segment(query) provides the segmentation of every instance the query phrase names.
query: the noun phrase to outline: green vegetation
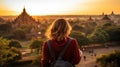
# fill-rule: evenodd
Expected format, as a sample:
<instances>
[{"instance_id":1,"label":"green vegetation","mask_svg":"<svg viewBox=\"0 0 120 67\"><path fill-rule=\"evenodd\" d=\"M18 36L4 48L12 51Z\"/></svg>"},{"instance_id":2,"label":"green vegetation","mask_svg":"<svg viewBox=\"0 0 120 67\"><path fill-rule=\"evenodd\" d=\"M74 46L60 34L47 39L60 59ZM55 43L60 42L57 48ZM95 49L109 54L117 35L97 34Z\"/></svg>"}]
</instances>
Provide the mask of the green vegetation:
<instances>
[{"instance_id":1,"label":"green vegetation","mask_svg":"<svg viewBox=\"0 0 120 67\"><path fill-rule=\"evenodd\" d=\"M12 63L16 61L17 60L21 59L21 54L19 50L13 47L14 48L9 48L8 44L9 44L10 41L1 37L0 38L0 66L4 66Z\"/></svg>"},{"instance_id":2,"label":"green vegetation","mask_svg":"<svg viewBox=\"0 0 120 67\"><path fill-rule=\"evenodd\" d=\"M8 46L11 48L14 47L18 48L22 48L22 47L18 41L16 40L12 40L9 44Z\"/></svg>"},{"instance_id":3,"label":"green vegetation","mask_svg":"<svg viewBox=\"0 0 120 67\"><path fill-rule=\"evenodd\" d=\"M84 29L82 26L76 24L76 25L73 26L73 30L76 31L82 32Z\"/></svg>"},{"instance_id":4,"label":"green vegetation","mask_svg":"<svg viewBox=\"0 0 120 67\"><path fill-rule=\"evenodd\" d=\"M106 55L102 55L96 59L97 64L98 63L103 67L120 67L120 51L116 51L114 52Z\"/></svg>"},{"instance_id":5,"label":"green vegetation","mask_svg":"<svg viewBox=\"0 0 120 67\"><path fill-rule=\"evenodd\" d=\"M72 31L70 35L72 37L76 39L77 40L80 47L84 45L88 45L89 43L89 42L88 38L83 35L82 34L82 33L76 31Z\"/></svg>"},{"instance_id":6,"label":"green vegetation","mask_svg":"<svg viewBox=\"0 0 120 67\"><path fill-rule=\"evenodd\" d=\"M20 40L25 39L25 32L21 29L15 29L17 30L13 31L13 35L15 36L12 36L16 39Z\"/></svg>"},{"instance_id":7,"label":"green vegetation","mask_svg":"<svg viewBox=\"0 0 120 67\"><path fill-rule=\"evenodd\" d=\"M43 41L39 40L33 40L29 47L30 47L31 51L32 52L33 52L32 49L35 49L38 54L39 54L42 49Z\"/></svg>"},{"instance_id":8,"label":"green vegetation","mask_svg":"<svg viewBox=\"0 0 120 67\"><path fill-rule=\"evenodd\" d=\"M104 29L107 33L108 33L110 37L109 41L120 41L120 27L114 26L110 26Z\"/></svg>"},{"instance_id":9,"label":"green vegetation","mask_svg":"<svg viewBox=\"0 0 120 67\"><path fill-rule=\"evenodd\" d=\"M109 35L109 41L120 41L120 34L119 36L120 32L120 27L119 26L115 26L115 25L109 22L107 22L97 27L98 28L99 28L104 31Z\"/></svg>"},{"instance_id":10,"label":"green vegetation","mask_svg":"<svg viewBox=\"0 0 120 67\"><path fill-rule=\"evenodd\" d=\"M10 32L12 28L12 26L8 23L3 23L5 24L0 24L0 33L3 34L3 33L6 34Z\"/></svg>"},{"instance_id":11,"label":"green vegetation","mask_svg":"<svg viewBox=\"0 0 120 67\"><path fill-rule=\"evenodd\" d=\"M119 36L120 32L120 27L118 26L116 26L109 22L102 24L97 26L93 32L89 35L88 36L89 39L91 43L102 43L114 41L120 41L120 34Z\"/></svg>"},{"instance_id":12,"label":"green vegetation","mask_svg":"<svg viewBox=\"0 0 120 67\"><path fill-rule=\"evenodd\" d=\"M93 33L88 36L90 43L95 43L95 44L99 43L103 43L108 42L109 38L108 32L107 34L104 30L100 29L96 29Z\"/></svg>"},{"instance_id":13,"label":"green vegetation","mask_svg":"<svg viewBox=\"0 0 120 67\"><path fill-rule=\"evenodd\" d=\"M1 37L0 38L0 66L4 66L4 65L13 63L21 58L21 53L23 54L23 58L24 56L26 57L33 56L37 58L36 56L39 56L38 59L33 59L33 64L40 63L42 47L43 43L43 41L47 40L45 36L44 35L46 30L51 23L48 23L51 22L56 19L50 19L48 22L45 18L45 20L41 21L41 25L39 26L36 25L36 26L21 24L21 26L17 27L12 26L12 25L13 24L9 23L0 24L0 36L3 36ZM91 44L103 44L107 42L118 41L120 41L120 27L113 24L114 23L108 22L98 23L98 26L96 22L92 21L86 21L82 20L82 22L79 18L75 18L73 19L68 20L70 23L73 29L70 35L72 37L76 39L77 40L80 47L83 46ZM99 61L98 59L98 62L104 62L104 60ZM20 52L18 48L20 48L21 52ZM30 53L29 49L30 50L31 48L31 53ZM12 39L10 40L6 40L8 39ZM110 60L109 65L111 62ZM40 32L40 34L37 33ZM13 39L15 39L15 40L11 40ZM39 38L41 39L36 39ZM6 37L7 39L5 39ZM30 61L32 61L31 59ZM16 29L13 29L14 28Z\"/></svg>"},{"instance_id":14,"label":"green vegetation","mask_svg":"<svg viewBox=\"0 0 120 67\"><path fill-rule=\"evenodd\" d=\"M120 27L115 25L114 24L110 22L106 22L102 23L99 25L98 26L95 22L81 23L77 22L73 24L73 21L70 21L73 27L73 31L72 31L70 36L77 39L77 40L80 45L95 44L101 44L102 43L103 44L107 42L116 41L120 41L120 34L119 36L120 32Z\"/></svg>"}]
</instances>

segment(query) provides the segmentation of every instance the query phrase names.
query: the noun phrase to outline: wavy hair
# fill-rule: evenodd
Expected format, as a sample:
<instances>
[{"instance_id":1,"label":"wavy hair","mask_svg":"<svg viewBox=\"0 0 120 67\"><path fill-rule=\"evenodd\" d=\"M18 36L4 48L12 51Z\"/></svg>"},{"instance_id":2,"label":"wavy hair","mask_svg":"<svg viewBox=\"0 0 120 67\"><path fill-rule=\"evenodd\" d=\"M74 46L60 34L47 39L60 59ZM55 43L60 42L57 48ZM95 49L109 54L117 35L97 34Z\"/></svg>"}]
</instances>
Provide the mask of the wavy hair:
<instances>
[{"instance_id":1,"label":"wavy hair","mask_svg":"<svg viewBox=\"0 0 120 67\"><path fill-rule=\"evenodd\" d=\"M70 33L72 29L72 28L68 21L67 21L63 19L58 19L54 21L47 30L45 34L49 39L53 39L59 41L66 39L67 36L68 38Z\"/></svg>"}]
</instances>

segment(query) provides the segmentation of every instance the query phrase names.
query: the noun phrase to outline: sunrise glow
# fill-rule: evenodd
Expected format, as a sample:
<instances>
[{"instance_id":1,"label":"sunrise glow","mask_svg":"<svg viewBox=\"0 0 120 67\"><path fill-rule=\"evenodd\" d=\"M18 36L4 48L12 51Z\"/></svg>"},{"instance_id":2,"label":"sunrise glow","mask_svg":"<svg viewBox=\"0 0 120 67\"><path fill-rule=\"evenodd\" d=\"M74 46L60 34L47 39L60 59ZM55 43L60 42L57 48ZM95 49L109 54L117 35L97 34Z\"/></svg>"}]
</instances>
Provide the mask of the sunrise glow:
<instances>
[{"instance_id":1,"label":"sunrise glow","mask_svg":"<svg viewBox=\"0 0 120 67\"><path fill-rule=\"evenodd\" d=\"M119 5L120 1L120 0L68 0L70 1L66 0L0 0L0 15L16 15L20 14L23 8L25 7L27 12L31 15L79 15L83 14L81 15L86 14L101 14L102 12L109 13L112 11L113 11L118 14L120 14L120 7L119 9L120 3Z\"/></svg>"}]
</instances>

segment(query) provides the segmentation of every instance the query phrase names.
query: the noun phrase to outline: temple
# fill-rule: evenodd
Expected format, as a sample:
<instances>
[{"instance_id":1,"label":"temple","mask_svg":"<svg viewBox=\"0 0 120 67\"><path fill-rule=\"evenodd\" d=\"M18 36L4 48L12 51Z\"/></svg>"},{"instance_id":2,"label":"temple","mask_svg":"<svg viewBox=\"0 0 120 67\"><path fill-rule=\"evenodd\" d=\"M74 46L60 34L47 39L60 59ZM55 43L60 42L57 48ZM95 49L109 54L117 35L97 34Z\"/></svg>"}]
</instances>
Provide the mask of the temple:
<instances>
[{"instance_id":1,"label":"temple","mask_svg":"<svg viewBox=\"0 0 120 67\"><path fill-rule=\"evenodd\" d=\"M109 15L105 15L102 19L103 20L112 20L107 16Z\"/></svg>"},{"instance_id":2,"label":"temple","mask_svg":"<svg viewBox=\"0 0 120 67\"><path fill-rule=\"evenodd\" d=\"M93 21L92 17L90 16L88 20L89 21Z\"/></svg>"},{"instance_id":3,"label":"temple","mask_svg":"<svg viewBox=\"0 0 120 67\"><path fill-rule=\"evenodd\" d=\"M113 17L115 15L113 11L112 10L111 14Z\"/></svg>"},{"instance_id":4,"label":"temple","mask_svg":"<svg viewBox=\"0 0 120 67\"><path fill-rule=\"evenodd\" d=\"M41 23L40 22L35 20L36 19L31 18L33 17L31 16L27 13L25 8L24 8L21 14L17 17L15 19L12 23L12 27L15 29L19 28L17 29L22 28L29 28L29 33L26 34L26 38L28 39L35 37L36 37L40 34L37 33L40 32ZM30 38L28 38L28 37L29 37Z\"/></svg>"},{"instance_id":5,"label":"temple","mask_svg":"<svg viewBox=\"0 0 120 67\"><path fill-rule=\"evenodd\" d=\"M13 21L13 25L14 23L15 27L18 27L22 25L28 25L35 26L41 24L39 22L35 21L36 20L31 17L33 16L31 16L27 13L25 8L24 8L22 13Z\"/></svg>"}]
</instances>

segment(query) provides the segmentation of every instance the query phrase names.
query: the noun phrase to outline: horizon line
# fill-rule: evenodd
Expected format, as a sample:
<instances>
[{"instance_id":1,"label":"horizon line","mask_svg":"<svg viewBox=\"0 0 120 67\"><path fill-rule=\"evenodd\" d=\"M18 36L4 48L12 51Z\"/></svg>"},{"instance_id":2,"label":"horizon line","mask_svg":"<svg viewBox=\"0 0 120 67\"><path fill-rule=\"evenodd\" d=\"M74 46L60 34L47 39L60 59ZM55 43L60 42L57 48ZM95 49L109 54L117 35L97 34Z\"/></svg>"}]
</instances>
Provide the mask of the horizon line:
<instances>
[{"instance_id":1,"label":"horizon line","mask_svg":"<svg viewBox=\"0 0 120 67\"><path fill-rule=\"evenodd\" d=\"M102 15L102 13L100 14L57 14L45 15L32 15L28 14L31 16L77 16L88 15L88 16L93 15ZM17 15L0 15L1 16L19 16L21 14ZM103 14L106 15L112 15L110 14ZM120 15L120 14L114 14L116 15Z\"/></svg>"}]
</instances>

